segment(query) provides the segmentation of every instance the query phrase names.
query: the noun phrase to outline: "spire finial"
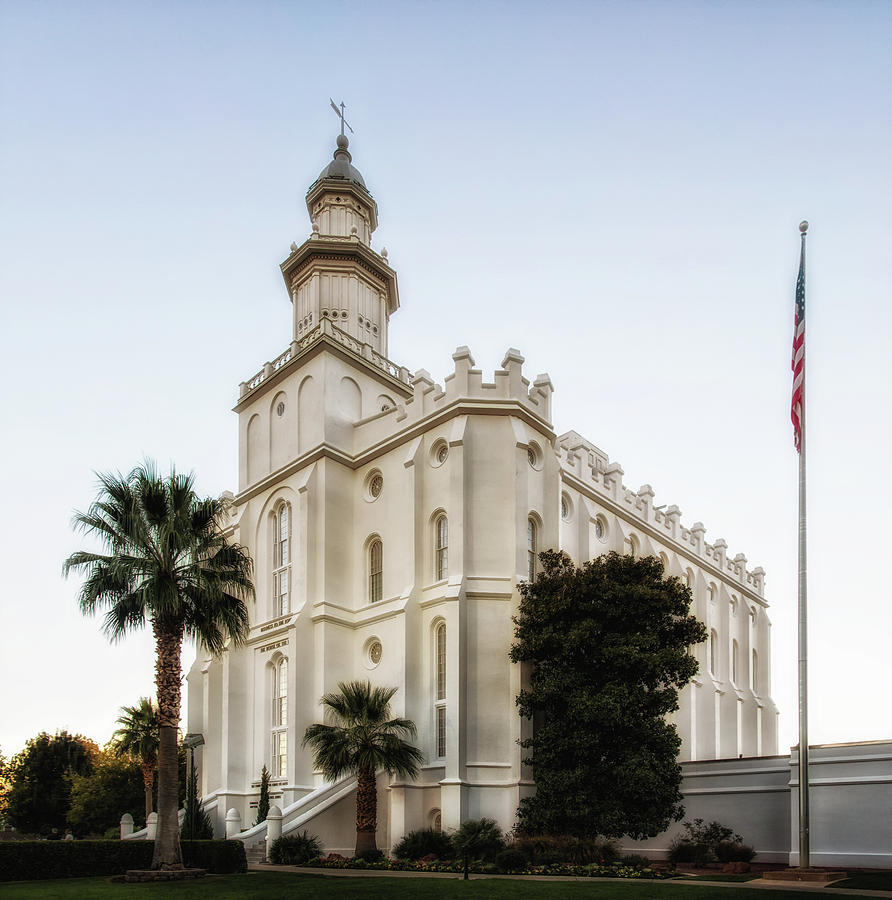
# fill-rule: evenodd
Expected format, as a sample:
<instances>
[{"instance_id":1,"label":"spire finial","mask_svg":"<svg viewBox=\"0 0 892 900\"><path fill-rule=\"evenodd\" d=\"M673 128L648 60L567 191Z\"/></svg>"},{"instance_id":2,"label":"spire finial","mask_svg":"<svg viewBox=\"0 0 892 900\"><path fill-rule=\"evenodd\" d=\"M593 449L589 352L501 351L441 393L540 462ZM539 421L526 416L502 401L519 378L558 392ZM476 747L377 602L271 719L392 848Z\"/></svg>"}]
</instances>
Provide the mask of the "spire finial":
<instances>
[{"instance_id":1,"label":"spire finial","mask_svg":"<svg viewBox=\"0 0 892 900\"><path fill-rule=\"evenodd\" d=\"M341 124L340 136L345 137L344 127L345 128L349 129L351 133L354 133L353 128L345 121L344 112L345 105L343 101L341 102L339 107L330 97L330 104L332 108L339 117Z\"/></svg>"}]
</instances>

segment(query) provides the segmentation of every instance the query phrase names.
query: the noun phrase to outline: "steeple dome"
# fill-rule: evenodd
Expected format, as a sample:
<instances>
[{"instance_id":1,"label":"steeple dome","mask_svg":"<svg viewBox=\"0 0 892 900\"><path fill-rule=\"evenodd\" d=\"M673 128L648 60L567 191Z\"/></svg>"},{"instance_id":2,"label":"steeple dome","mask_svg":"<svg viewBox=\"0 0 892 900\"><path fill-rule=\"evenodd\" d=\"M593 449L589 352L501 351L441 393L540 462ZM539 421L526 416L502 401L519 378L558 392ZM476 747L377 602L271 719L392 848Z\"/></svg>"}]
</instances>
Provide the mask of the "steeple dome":
<instances>
[{"instance_id":1,"label":"steeple dome","mask_svg":"<svg viewBox=\"0 0 892 900\"><path fill-rule=\"evenodd\" d=\"M352 157L348 149L349 141L343 133L337 136L337 146L332 159L309 189L306 196L307 209L314 228L322 236L350 238L355 235L363 243L369 247L372 232L377 228L377 205L367 188L361 174L352 164Z\"/></svg>"},{"instance_id":2,"label":"steeple dome","mask_svg":"<svg viewBox=\"0 0 892 900\"><path fill-rule=\"evenodd\" d=\"M366 185L360 173L352 164L352 157L348 150L349 142L347 137L342 134L337 136L337 148L333 155L333 159L317 178L317 182L327 179L344 179L356 183L366 190Z\"/></svg>"}]
</instances>

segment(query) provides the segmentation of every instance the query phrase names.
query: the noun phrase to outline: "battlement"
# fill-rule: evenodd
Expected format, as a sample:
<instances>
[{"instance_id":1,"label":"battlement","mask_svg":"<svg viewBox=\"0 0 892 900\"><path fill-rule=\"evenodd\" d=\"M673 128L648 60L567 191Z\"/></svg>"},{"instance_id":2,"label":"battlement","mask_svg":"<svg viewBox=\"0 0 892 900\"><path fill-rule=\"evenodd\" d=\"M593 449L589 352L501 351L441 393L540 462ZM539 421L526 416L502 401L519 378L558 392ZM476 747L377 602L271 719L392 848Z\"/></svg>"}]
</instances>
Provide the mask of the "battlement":
<instances>
[{"instance_id":1,"label":"battlement","mask_svg":"<svg viewBox=\"0 0 892 900\"><path fill-rule=\"evenodd\" d=\"M507 351L499 369L495 370L492 382L484 382L482 370L475 368L475 362L468 347L460 346L453 355L454 371L444 378L442 385L435 382L427 370L420 368L409 381L414 394L404 402L398 400L394 408L383 411L356 424L358 441L361 445L370 446L391 436L395 422L402 430L458 401L489 403L512 401L520 404L550 427L551 401L554 388L548 374L539 374L532 383L521 373L524 359L517 349L511 348Z\"/></svg>"},{"instance_id":2,"label":"battlement","mask_svg":"<svg viewBox=\"0 0 892 900\"><path fill-rule=\"evenodd\" d=\"M760 567L747 571L747 558L742 552L729 559L726 540L718 538L711 544L705 541L706 527L699 521L688 527L681 524L681 511L677 505L654 505L655 490L647 483L636 492L622 484L623 469L618 462L610 462L606 454L573 430L558 437L557 450L562 472L571 475L589 487L595 495L607 498L669 545L677 544L680 551L720 570L727 579L736 581L761 597L764 593L765 571Z\"/></svg>"}]
</instances>

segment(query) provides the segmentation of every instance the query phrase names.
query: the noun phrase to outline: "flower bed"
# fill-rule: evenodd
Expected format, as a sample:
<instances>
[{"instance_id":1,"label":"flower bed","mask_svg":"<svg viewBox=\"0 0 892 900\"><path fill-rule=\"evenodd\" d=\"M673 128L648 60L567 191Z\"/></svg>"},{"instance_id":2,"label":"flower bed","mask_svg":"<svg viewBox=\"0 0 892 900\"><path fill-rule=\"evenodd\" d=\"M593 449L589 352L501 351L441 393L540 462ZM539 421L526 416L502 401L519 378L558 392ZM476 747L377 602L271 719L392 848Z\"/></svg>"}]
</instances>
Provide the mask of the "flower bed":
<instances>
[{"instance_id":1,"label":"flower bed","mask_svg":"<svg viewBox=\"0 0 892 900\"><path fill-rule=\"evenodd\" d=\"M592 863L585 865L572 865L555 863L547 865L528 865L521 869L509 870L509 874L528 875L627 878L632 879L659 879L671 877L671 873L646 867L638 867L615 863ZM335 854L304 863L308 867L343 869L387 870L394 871L462 873L465 869L461 860L403 860L387 858L374 862L348 858ZM477 860L469 864L468 871L475 874L503 874L503 870L494 864Z\"/></svg>"}]
</instances>

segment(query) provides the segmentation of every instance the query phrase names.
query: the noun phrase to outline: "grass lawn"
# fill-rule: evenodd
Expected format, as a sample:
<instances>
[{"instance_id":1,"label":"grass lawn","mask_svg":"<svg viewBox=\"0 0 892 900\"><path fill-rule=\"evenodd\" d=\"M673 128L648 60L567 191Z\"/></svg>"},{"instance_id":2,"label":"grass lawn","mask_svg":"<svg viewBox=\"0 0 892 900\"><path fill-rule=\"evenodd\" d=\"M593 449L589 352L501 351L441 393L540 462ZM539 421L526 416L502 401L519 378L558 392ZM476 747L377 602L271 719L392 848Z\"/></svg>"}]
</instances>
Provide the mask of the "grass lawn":
<instances>
[{"instance_id":1,"label":"grass lawn","mask_svg":"<svg viewBox=\"0 0 892 900\"><path fill-rule=\"evenodd\" d=\"M877 890L892 891L892 871L883 871L881 872L863 872L855 873L848 879L835 883L834 887L848 888L870 890Z\"/></svg>"},{"instance_id":2,"label":"grass lawn","mask_svg":"<svg viewBox=\"0 0 892 900\"><path fill-rule=\"evenodd\" d=\"M201 881L166 884L113 884L104 878L8 883L0 885L0 895L6 900L110 900L121 898L141 900L206 898L210 900L292 900L296 898L389 898L404 897L421 900L461 897L476 900L490 900L494 898L562 900L566 898L614 898L618 900L648 900L653 897L671 900L734 900L747 896L755 900L764 897L804 900L801 891L760 890L755 895L744 887L698 887L690 881L667 883L641 881L622 883L583 879L578 882L555 882L485 879L463 882L459 879L312 876L278 872L251 872L245 875L211 876ZM820 892L825 896L840 896L825 888Z\"/></svg>"}]
</instances>

